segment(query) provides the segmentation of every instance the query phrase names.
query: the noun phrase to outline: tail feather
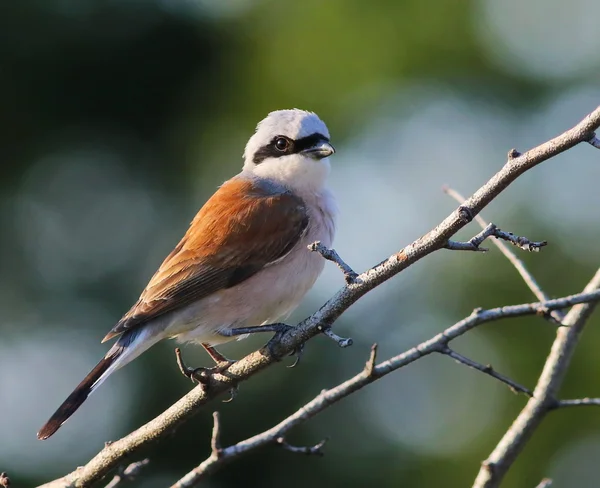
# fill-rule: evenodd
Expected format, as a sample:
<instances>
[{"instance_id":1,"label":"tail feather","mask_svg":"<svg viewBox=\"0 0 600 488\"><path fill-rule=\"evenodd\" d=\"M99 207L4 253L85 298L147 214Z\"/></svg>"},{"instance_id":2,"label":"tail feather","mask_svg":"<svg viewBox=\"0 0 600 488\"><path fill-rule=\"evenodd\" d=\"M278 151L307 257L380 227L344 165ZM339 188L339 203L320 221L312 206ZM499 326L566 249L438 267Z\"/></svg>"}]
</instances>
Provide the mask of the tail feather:
<instances>
[{"instance_id":1,"label":"tail feather","mask_svg":"<svg viewBox=\"0 0 600 488\"><path fill-rule=\"evenodd\" d=\"M70 418L89 396L102 377L118 358L119 355L104 357L75 389L39 431L37 434L38 439L45 440L55 433L61 426L65 422Z\"/></svg>"},{"instance_id":2,"label":"tail feather","mask_svg":"<svg viewBox=\"0 0 600 488\"><path fill-rule=\"evenodd\" d=\"M162 335L155 328L145 327L125 332L104 357L75 389L40 430L37 434L38 439L44 440L53 435L75 412L98 386L113 372L137 357L161 339Z\"/></svg>"}]
</instances>

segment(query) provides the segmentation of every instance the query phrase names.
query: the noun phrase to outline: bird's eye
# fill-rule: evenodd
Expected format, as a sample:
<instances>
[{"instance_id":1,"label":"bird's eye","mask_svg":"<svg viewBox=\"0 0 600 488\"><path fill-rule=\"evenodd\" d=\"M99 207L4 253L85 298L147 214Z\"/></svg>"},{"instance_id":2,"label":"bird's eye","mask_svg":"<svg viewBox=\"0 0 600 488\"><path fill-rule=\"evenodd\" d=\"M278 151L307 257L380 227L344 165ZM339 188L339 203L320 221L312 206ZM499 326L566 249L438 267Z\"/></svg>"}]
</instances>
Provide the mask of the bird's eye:
<instances>
[{"instance_id":1,"label":"bird's eye","mask_svg":"<svg viewBox=\"0 0 600 488\"><path fill-rule=\"evenodd\" d=\"M281 137L278 137L275 142L275 146L278 151L284 152L288 149L289 145L289 141L285 138Z\"/></svg>"}]
</instances>

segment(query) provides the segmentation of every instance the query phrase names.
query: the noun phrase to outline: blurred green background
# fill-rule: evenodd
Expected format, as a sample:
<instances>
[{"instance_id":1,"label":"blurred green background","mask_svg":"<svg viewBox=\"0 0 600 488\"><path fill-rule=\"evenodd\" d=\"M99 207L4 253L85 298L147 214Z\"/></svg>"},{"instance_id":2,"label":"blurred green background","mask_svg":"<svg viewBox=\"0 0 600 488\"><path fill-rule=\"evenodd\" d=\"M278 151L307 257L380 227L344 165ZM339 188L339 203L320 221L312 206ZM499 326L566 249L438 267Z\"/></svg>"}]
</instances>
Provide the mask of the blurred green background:
<instances>
[{"instance_id":1,"label":"blurred green background","mask_svg":"<svg viewBox=\"0 0 600 488\"><path fill-rule=\"evenodd\" d=\"M363 271L429 230L457 206L439 190L446 183L469 195L502 166L509 148L527 149L567 129L599 104L600 36L592 0L365 1L353 0L27 0L0 3L0 310L0 466L20 488L48 481L83 464L109 440L117 439L160 413L192 387L176 368L172 343L159 345L112 377L53 438L43 443L34 438L39 427L108 348L98 342L131 305L165 255L171 250L200 206L220 183L240 170L242 150L256 123L273 109L297 107L316 111L328 123L337 151L330 180L342 210L335 247L356 270ZM291 433L289 442L310 445L329 435L325 458L306 458L269 446L225 468L203 487L470 486L480 465L527 400L491 379L442 357L428 357L357 393ZM243 385L234 403L213 403L169 438L134 458L150 457L151 464L133 486L166 487L208 456L212 409L220 410L226 445L272 426L321 391L360 371L373 341L380 344L380 358L390 357L444 329L476 308L531 301L532 295L496 249L487 254L438 252L369 294L337 321L336 332L354 337L355 346L344 351L321 337L308 343L302 364L292 371L279 364ZM521 255L551 296L579 292L599 264L600 153L582 145L524 175L483 213L504 229L551 243L540 254ZM511 470L504 487L534 487L544 475L555 479L555 486L599 487L600 413L595 409L572 409L551 413ZM553 327L538 317L484 325L456 342L457 350L533 387L554 336ZM600 396L599 359L600 323L597 315L589 324L563 389L564 396ZM311 314L343 284L339 271L331 264L290 322ZM236 359L265 343L264 336L225 346L222 352ZM197 347L185 347L188 363L210 365L210 359ZM478 232L473 224L461 237Z\"/></svg>"}]
</instances>

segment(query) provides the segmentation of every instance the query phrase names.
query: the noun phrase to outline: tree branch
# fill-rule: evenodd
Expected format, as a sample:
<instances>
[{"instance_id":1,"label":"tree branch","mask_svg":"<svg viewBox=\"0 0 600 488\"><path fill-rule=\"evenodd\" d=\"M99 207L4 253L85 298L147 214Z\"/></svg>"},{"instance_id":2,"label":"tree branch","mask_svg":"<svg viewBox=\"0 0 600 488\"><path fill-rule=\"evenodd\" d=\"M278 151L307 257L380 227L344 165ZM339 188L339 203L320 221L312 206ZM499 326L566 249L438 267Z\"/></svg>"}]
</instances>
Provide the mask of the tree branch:
<instances>
[{"instance_id":1,"label":"tree branch","mask_svg":"<svg viewBox=\"0 0 600 488\"><path fill-rule=\"evenodd\" d=\"M343 260L334 249L330 249L323 245L318 241L317 241L306 247L312 252L317 252L325 259L335 263L344 275L346 283L350 284L355 282L358 276L358 274L347 264Z\"/></svg>"},{"instance_id":2,"label":"tree branch","mask_svg":"<svg viewBox=\"0 0 600 488\"><path fill-rule=\"evenodd\" d=\"M149 459L144 459L144 460L137 462L132 463L124 469L119 473L115 475L111 481L104 488L114 488L118 486L122 481L130 481L134 479L146 465L150 463Z\"/></svg>"},{"instance_id":3,"label":"tree branch","mask_svg":"<svg viewBox=\"0 0 600 488\"><path fill-rule=\"evenodd\" d=\"M576 407L577 406L600 406L600 398L583 398L579 399L559 400L552 408Z\"/></svg>"},{"instance_id":4,"label":"tree branch","mask_svg":"<svg viewBox=\"0 0 600 488\"><path fill-rule=\"evenodd\" d=\"M496 246L515 268L529 288L539 301L546 301L550 298L541 288L531 273L527 269L522 260L518 258L516 254L501 240L497 239L492 241ZM447 186L443 186L443 191L456 200L460 204L466 199L457 191ZM565 316L559 309L552 312L551 317L559 324ZM476 222L484 229L489 225L479 214L475 218Z\"/></svg>"},{"instance_id":5,"label":"tree branch","mask_svg":"<svg viewBox=\"0 0 600 488\"><path fill-rule=\"evenodd\" d=\"M222 449L219 457L212 455L178 481L172 488L188 488L193 486L228 462L258 448L275 442L296 426L312 418L335 403L390 373L408 365L427 355L434 353L446 354L507 384L517 391L532 395L528 389L497 373L483 366L477 368L478 364L456 353L449 354L450 349L448 343L481 324L502 319L526 315L538 314L539 310L554 310L568 307L576 303L586 303L590 301L600 301L600 290L573 295L546 302L532 303L502 307L486 310L476 310L469 316L428 340L394 357L376 365L377 344L372 346L369 358L361 372L337 386L328 390L324 390L311 401L272 428L229 447ZM303 453L308 448L301 448Z\"/></svg>"},{"instance_id":6,"label":"tree branch","mask_svg":"<svg viewBox=\"0 0 600 488\"><path fill-rule=\"evenodd\" d=\"M565 326L558 329L557 335L543 369L542 373L534 390L534 394L488 458L483 463L473 486L475 488L491 488L499 486L507 471L548 412L556 405L556 397L585 324L595 307L595 303L591 302L574 306L566 316L563 322ZM583 293L590 293L600 287L600 269L586 286Z\"/></svg>"},{"instance_id":7,"label":"tree branch","mask_svg":"<svg viewBox=\"0 0 600 488\"><path fill-rule=\"evenodd\" d=\"M524 250L537 252L542 247L547 245L547 241L531 241L524 237L515 236L514 234L500 230L495 224L490 223L478 234L466 242L461 242L449 240L444 248L454 250L479 251L487 251L488 249L480 247L484 240L492 236L511 243L516 246Z\"/></svg>"},{"instance_id":8,"label":"tree branch","mask_svg":"<svg viewBox=\"0 0 600 488\"><path fill-rule=\"evenodd\" d=\"M523 393L531 398L532 395L532 391L526 387L521 385L508 377L496 372L491 365L483 365L464 356L456 352L449 347L445 347L439 352L450 357L458 362L492 377L504 383L515 393Z\"/></svg>"},{"instance_id":9,"label":"tree branch","mask_svg":"<svg viewBox=\"0 0 600 488\"><path fill-rule=\"evenodd\" d=\"M229 390L272 364L333 324L336 319L355 302L371 290L433 252L443 248L451 237L468 223L507 187L526 171L582 142L592 141L593 133L600 125L600 106L570 130L520 155L513 155L499 172L495 175L457 209L432 230L387 259L358 276L354 282L346 284L315 313L265 347L248 355L234 364L223 374L214 374L209 379L209 389L199 385L157 417L125 437L105 447L83 467L58 480L43 486L64 486L71 484L76 487L86 487L99 480L120 464L126 456L165 436L200 411L200 407L217 396Z\"/></svg>"}]
</instances>

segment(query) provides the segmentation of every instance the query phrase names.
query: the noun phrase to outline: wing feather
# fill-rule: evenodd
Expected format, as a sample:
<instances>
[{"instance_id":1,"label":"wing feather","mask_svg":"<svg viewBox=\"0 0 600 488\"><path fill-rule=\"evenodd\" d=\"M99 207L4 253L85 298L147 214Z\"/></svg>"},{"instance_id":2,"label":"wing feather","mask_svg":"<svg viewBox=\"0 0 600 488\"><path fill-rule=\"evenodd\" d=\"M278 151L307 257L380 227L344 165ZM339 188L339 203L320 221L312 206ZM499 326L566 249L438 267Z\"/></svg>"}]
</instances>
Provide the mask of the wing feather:
<instances>
[{"instance_id":1,"label":"wing feather","mask_svg":"<svg viewBox=\"0 0 600 488\"><path fill-rule=\"evenodd\" d=\"M266 266L280 259L290 252L304 234L308 225L309 219L303 200L281 187L267 185L240 178L235 178L225 183L207 202L197 214L184 237L166 258L145 289L137 302L109 332L104 341L166 313L175 310L220 290L234 286L249 278Z\"/></svg>"}]
</instances>

